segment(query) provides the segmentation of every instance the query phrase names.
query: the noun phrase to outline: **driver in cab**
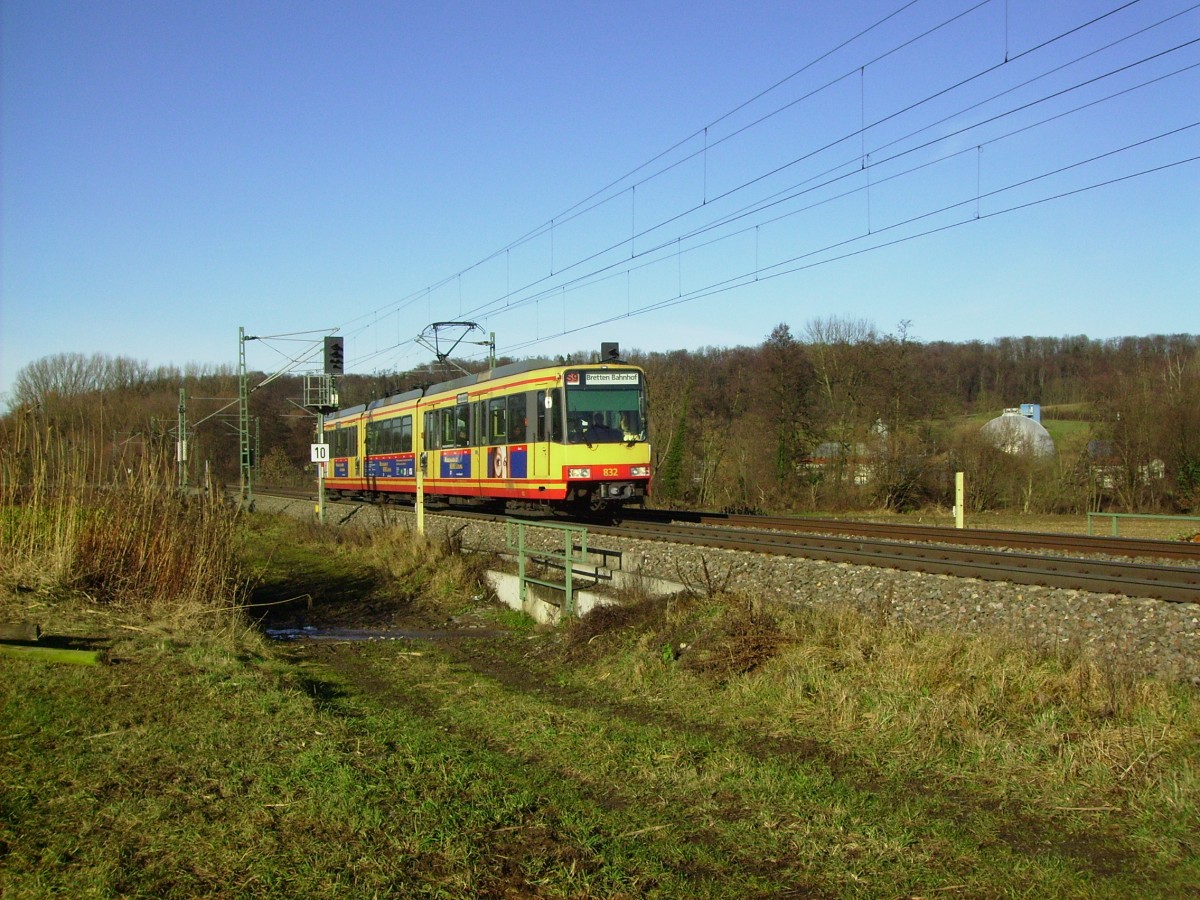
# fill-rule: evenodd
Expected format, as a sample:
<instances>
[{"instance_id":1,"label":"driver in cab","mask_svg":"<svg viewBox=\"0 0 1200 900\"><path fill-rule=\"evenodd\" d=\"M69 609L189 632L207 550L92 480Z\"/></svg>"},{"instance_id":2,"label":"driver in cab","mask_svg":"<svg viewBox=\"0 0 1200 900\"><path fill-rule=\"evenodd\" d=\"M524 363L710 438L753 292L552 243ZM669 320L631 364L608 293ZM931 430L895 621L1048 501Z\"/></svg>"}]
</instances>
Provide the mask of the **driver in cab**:
<instances>
[{"instance_id":1,"label":"driver in cab","mask_svg":"<svg viewBox=\"0 0 1200 900\"><path fill-rule=\"evenodd\" d=\"M622 433L614 429L607 425L602 412L594 412L592 418L587 434L590 439L597 442L612 441L620 440L622 437Z\"/></svg>"}]
</instances>

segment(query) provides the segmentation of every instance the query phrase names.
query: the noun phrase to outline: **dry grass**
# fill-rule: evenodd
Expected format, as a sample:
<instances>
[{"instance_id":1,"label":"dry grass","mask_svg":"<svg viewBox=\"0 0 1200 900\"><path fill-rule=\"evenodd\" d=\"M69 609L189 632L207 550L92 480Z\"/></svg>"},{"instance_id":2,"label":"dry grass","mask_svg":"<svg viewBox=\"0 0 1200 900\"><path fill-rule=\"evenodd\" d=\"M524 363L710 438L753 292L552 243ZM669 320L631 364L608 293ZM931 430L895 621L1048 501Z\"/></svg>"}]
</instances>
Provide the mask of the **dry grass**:
<instances>
[{"instance_id":1,"label":"dry grass","mask_svg":"<svg viewBox=\"0 0 1200 900\"><path fill-rule=\"evenodd\" d=\"M210 497L181 497L174 488L174 469L163 456L146 456L133 468L107 471L92 448L98 442L65 440L49 429L18 423L19 427L5 434L0 453L0 509L3 515L3 541L0 545L0 586L9 592L72 596L97 606L113 608L176 627L195 625L208 629L230 625L238 618L243 582L234 549L237 511Z\"/></svg>"},{"instance_id":2,"label":"dry grass","mask_svg":"<svg viewBox=\"0 0 1200 900\"><path fill-rule=\"evenodd\" d=\"M465 591L479 592L485 582L486 558L464 554L461 536L463 528L451 528L440 533L421 535L404 527L373 528L367 531L362 556L366 562L394 583L406 586L407 590L416 595L443 602L461 597Z\"/></svg>"},{"instance_id":3,"label":"dry grass","mask_svg":"<svg viewBox=\"0 0 1200 900\"><path fill-rule=\"evenodd\" d=\"M905 779L923 773L940 781L969 783L1000 801L1016 787L1042 802L1063 807L1154 804L1174 795L1194 804L1200 784L1189 750L1200 738L1194 698L1185 688L1135 677L1082 655L1044 655L1002 636L940 631L924 632L846 607L802 608L769 607L728 594L705 598L678 598L582 619L564 642L576 661L594 660L589 679L623 685L636 696L654 696L698 719L738 723L738 728L793 741L821 733L837 751L870 759L873 768Z\"/></svg>"},{"instance_id":4,"label":"dry grass","mask_svg":"<svg viewBox=\"0 0 1200 900\"><path fill-rule=\"evenodd\" d=\"M381 596L404 597L406 608L448 609L461 607L464 600L489 593L485 573L492 560L487 555L463 553L462 527L437 526L423 536L412 529L407 518L386 507L362 508L363 514L334 528L311 519L300 520L259 517L253 527L261 527L271 521L281 531L272 539L278 543L269 560L261 560L251 568L278 569L285 557L306 573L310 588L332 579L348 577L353 573L369 582L359 588Z\"/></svg>"}]
</instances>

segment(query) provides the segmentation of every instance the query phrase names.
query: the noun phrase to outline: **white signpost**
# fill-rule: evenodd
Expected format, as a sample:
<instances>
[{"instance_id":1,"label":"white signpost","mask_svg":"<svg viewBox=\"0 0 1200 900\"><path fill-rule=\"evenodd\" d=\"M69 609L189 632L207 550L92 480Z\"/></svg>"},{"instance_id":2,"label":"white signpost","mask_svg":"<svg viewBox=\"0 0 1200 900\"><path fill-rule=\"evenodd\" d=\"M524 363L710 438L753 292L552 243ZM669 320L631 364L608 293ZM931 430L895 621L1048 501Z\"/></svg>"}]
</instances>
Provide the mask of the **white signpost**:
<instances>
[{"instance_id":1,"label":"white signpost","mask_svg":"<svg viewBox=\"0 0 1200 900\"><path fill-rule=\"evenodd\" d=\"M329 459L329 445L325 443L310 443L311 462L316 463L318 479L318 495L317 512L318 522L324 523L324 481L326 466ZM318 413L318 431L323 432L323 416Z\"/></svg>"}]
</instances>

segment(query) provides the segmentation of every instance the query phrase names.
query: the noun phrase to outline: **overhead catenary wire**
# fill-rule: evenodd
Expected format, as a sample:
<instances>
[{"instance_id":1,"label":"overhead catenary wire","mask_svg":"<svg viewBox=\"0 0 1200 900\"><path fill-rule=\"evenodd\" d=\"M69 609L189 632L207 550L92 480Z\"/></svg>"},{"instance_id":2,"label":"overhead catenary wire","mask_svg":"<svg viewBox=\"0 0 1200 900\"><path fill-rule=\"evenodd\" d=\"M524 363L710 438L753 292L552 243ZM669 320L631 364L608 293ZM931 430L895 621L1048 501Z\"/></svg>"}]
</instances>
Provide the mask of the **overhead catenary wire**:
<instances>
[{"instance_id":1,"label":"overhead catenary wire","mask_svg":"<svg viewBox=\"0 0 1200 900\"><path fill-rule=\"evenodd\" d=\"M1200 163L1200 154L1074 189L932 228L884 242L761 276L761 281L781 277L905 243L991 218L1009 214L1043 204L1189 164ZM695 301L744 287L748 284L749 272L698 289L686 295L671 298L603 319L589 322L552 337L560 337L647 313ZM896 223L871 235L861 235L822 249L826 251L866 238L876 236L886 231L974 202L974 198L969 198L944 208L900 223ZM516 352L544 342L547 337L503 347L506 352ZM993 193L994 195L1021 185L1011 185ZM782 263L798 262L802 256ZM804 256L809 256L823 251L811 251Z\"/></svg>"},{"instance_id":2,"label":"overhead catenary wire","mask_svg":"<svg viewBox=\"0 0 1200 900\"><path fill-rule=\"evenodd\" d=\"M922 1L911 0L880 18L870 25L756 94L632 169L491 253L458 271L404 296L398 300L344 322L343 329L386 310L403 308L421 297L450 283L456 278L473 270L509 251L546 232L556 221L560 223L577 212L580 208L706 132L748 106L802 74L839 51L844 49ZM637 183L642 183L662 173L658 172ZM983 0L982 5L993 0Z\"/></svg>"},{"instance_id":3,"label":"overhead catenary wire","mask_svg":"<svg viewBox=\"0 0 1200 900\"><path fill-rule=\"evenodd\" d=\"M811 68L916 4L915 0L879 20L756 95L617 179L493 253L426 288L426 292L437 289L503 253L547 232L556 223L560 225L583 212L596 207L587 204L690 141L707 134L708 130ZM717 140L705 143L704 150L693 152L636 182L631 187L643 185L687 161L727 141L812 97L836 83L850 77L991 3L994 0L981 0L965 10L945 18L924 31L851 68ZM1116 8L1070 28L997 64L991 65L952 85L864 126L863 131L869 130L1023 57L1030 55L1137 4L1143 0L1128 0ZM705 201L677 215L676 220L720 198L706 198ZM551 274L517 291L526 290L570 267L552 268ZM399 302L403 304L415 298L420 292L414 292ZM759 178L738 187L744 187L774 173L766 173Z\"/></svg>"},{"instance_id":4,"label":"overhead catenary wire","mask_svg":"<svg viewBox=\"0 0 1200 900\"><path fill-rule=\"evenodd\" d=\"M636 254L637 258L649 257L649 261L632 267L626 259L581 275L564 283L569 286L585 283L613 269L628 271L657 262L654 255L662 251L679 252L679 241L697 237L741 219L858 175L858 170L845 171L847 160L829 168L815 178L831 176L814 184L809 181L796 186L792 193L770 198L685 233L650 246ZM1163 80L1199 68L1200 63L1195 63L1072 108L979 142L974 146L951 152L895 174L878 177L877 185L900 178L959 155L990 145ZM1135 65L1200 42L1198 38L1159 54L1090 79L1051 95L1027 103L876 161L874 165L878 167L939 144L951 137L960 136L980 126L993 123L1012 114L1030 109L1049 99L1060 97L1118 72L1126 71ZM743 233L761 225L768 224L861 191L856 188L823 199L813 204L754 224L702 244L688 247L686 252L691 252ZM508 309L518 308L561 289L561 284L509 304ZM643 238L655 229L648 229L638 236ZM485 309L475 309L471 314L482 314ZM594 259L611 247L589 258Z\"/></svg>"},{"instance_id":5,"label":"overhead catenary wire","mask_svg":"<svg viewBox=\"0 0 1200 900\"><path fill-rule=\"evenodd\" d=\"M1019 106L1014 109L931 140L917 147L909 150L922 149L980 126L1047 101L1063 95L1092 83L1162 56L1196 44L1200 39L1194 39L1175 46L1159 53L1154 54L1085 81L1070 88L1059 91ZM740 183L717 197L709 198L709 203L731 196L749 187L834 147L858 136L859 130L844 134L812 150L766 172L756 174L755 176ZM470 311L470 315L484 315L498 309L498 304L550 280L547 276L535 280L507 296L495 299ZM703 204L698 204L643 229L628 240L647 237L646 236L663 227L686 217L702 208ZM591 261L624 245L627 241L621 240L604 247L579 261L579 264ZM660 244L650 248L649 253L675 244L681 239L690 235L685 234L662 239ZM872 155L882 149L920 133L932 126L926 126L901 138L871 150L867 155ZM945 117L939 124L963 113L1011 91L1005 91L979 103L973 104L966 109ZM865 130L869 130L895 117L895 113L891 113L865 126ZM574 269L574 265L561 267L556 274L561 275ZM944 94L944 89L925 98L922 102L926 102ZM914 103L905 109L910 110L919 107L922 103ZM1163 24L1175 17L1168 17L1152 27ZM823 175L835 170L840 166L832 166ZM1073 28L1063 34L1075 33L1079 28ZM555 285L545 290L556 291L559 285ZM1090 53L1078 58L1074 62L1091 55ZM1054 69L1049 74L1061 70L1061 66ZM646 256L647 251L643 250L639 255ZM1196 9L1200 4L1194 5L1189 9ZM875 165L880 165L882 161L876 160ZM1042 48L1051 42L1043 42ZM840 165L851 163L847 160ZM516 304L508 303L508 308ZM541 294L536 294L532 297L541 296ZM966 79L960 85L970 80ZM893 156L889 160L897 157ZM707 230L703 228L699 231Z\"/></svg>"},{"instance_id":6,"label":"overhead catenary wire","mask_svg":"<svg viewBox=\"0 0 1200 900\"><path fill-rule=\"evenodd\" d=\"M724 213L724 217L705 224L696 224L673 235L663 235L658 242L645 251L634 248L633 242L684 219L700 207L712 204L715 198L707 196L707 187L703 198L706 202L658 222L639 231L632 229L627 240L611 245L617 247L626 242L630 243L630 253L623 268L612 264L596 267L591 271L579 271L582 264L597 259L610 249L608 246L585 257L580 261L573 262L569 260L555 267L552 263L552 276L548 276L514 288L508 282L508 275L506 274L503 294L481 304L466 312L469 316L497 316L527 304L536 302L538 298L553 294L559 294L571 286L579 283L588 278L600 278L607 272L614 268L626 272L632 271L637 261L650 258L654 252L663 252L669 248L677 255L682 242L692 240L717 228L751 216L760 215L767 210L780 204L776 202L769 202L770 198L757 200L735 213ZM624 184L633 176L665 158L718 123L724 121L735 113L743 109L808 69L818 61L827 58L837 51L848 47L859 37L886 22L917 4L918 0L913 0L892 12L855 36L802 67L786 78L778 81L770 87L760 92L703 128L696 131L688 138L678 142L671 147L613 181L549 220L547 224L552 226L556 223L561 224L591 201L603 195L617 186ZM861 129L849 136L859 136L861 141L865 131L878 127L882 123L919 108L936 98L942 97L955 88L1003 68L1007 64L1026 57L1050 46L1067 36L1075 34L1099 22L1140 4L1141 0L1132 0L1054 35L1038 44L1015 53L1005 53L1005 62L984 67L967 78L928 94L908 105L897 109L869 123L864 122ZM1091 50L1067 63L1057 66L1035 77L1006 88L998 93L994 93L984 100L980 100L906 134L879 144L868 153L876 153L902 143L922 133L938 127L966 112L979 108L1022 87L1026 87L1045 77L1081 60L1113 47L1120 43L1194 10L1198 7L1194 4L1151 25L1139 28L1135 31L1096 49ZM400 300L380 307L376 310L351 320L342 327L362 322L366 318L377 317L386 310L386 315L397 315L397 325L401 324L400 311L421 297L429 297L433 292L457 279L461 282L462 275L486 261L502 253L507 254L510 249L517 246L532 235L545 232L544 227L541 232L536 229L531 230L499 251L480 261L422 289L413 292ZM920 147L928 147L947 141L951 136L960 135L973 128L978 128L1001 117L1066 94L1065 90L1047 94L1028 103L995 116L950 132L932 137ZM763 122L767 118L805 99L809 94L804 97L796 98L781 106L774 112L758 118L748 125L742 126L736 132L705 142L707 150L745 130ZM400 340L390 346L381 348L369 355L355 357L354 363L380 360L397 351L412 346L414 342L410 339ZM754 173L755 177L741 182L721 196L731 197L750 186L778 173L783 166L763 173ZM1149 54L1125 66L1113 69L1103 77L1143 63L1169 52L1192 46L1197 41L1189 40L1156 54ZM1009 132L998 138L991 138L979 141L971 150L975 153L982 146L1053 120L1069 113L1059 113L1033 125L1026 125ZM883 159L872 160L874 166L878 166L912 152L914 148L910 148ZM621 189L631 191L635 188L658 176L663 170L659 170L636 182L628 188ZM1103 102L1126 91L1118 91L1104 98L1076 108L1080 109ZM774 218L750 223L747 228L756 228L778 220ZM986 5L986 3L978 3L961 13L956 13L955 19ZM576 329L571 329L555 335L540 335L540 342L565 334L573 333ZM903 173L873 177L881 179L901 177L908 172L915 171L916 167ZM811 176L799 184L803 185L815 178L820 178L831 173L830 169L821 175ZM856 73L862 66L867 66L880 57L876 56L866 62L857 64ZM823 149L836 145L847 138L842 137L825 145ZM369 321L354 333L359 333L373 327ZM1193 66L1186 66L1171 74L1190 70ZM787 164L794 165L808 157L807 155ZM922 36L911 38L898 46L903 46ZM698 248L693 246L685 248L684 252L690 252ZM1075 89L1090 82L1085 81L1071 89ZM1068 192L1056 195L1060 198L1071 194ZM980 196L974 196L972 202L978 202ZM945 154L940 158L944 159L955 154ZM1005 32L1006 47L1008 37L1006 25ZM505 346L506 351L518 348ZM985 220L995 213L982 216ZM534 289L541 287L537 292L531 293ZM888 52L895 52L895 46ZM632 312L637 312L638 308L634 307ZM1115 183L1121 179L1117 179L1109 183ZM614 198L609 196L605 202ZM755 269L759 268L756 262Z\"/></svg>"},{"instance_id":7,"label":"overhead catenary wire","mask_svg":"<svg viewBox=\"0 0 1200 900\"><path fill-rule=\"evenodd\" d=\"M546 231L555 222L561 222L585 205L706 132L737 113L888 22L923 0L909 0L899 7L771 85L716 118L706 125L640 164L507 244L468 266L425 287L407 294L394 304L388 304L348 320L342 328L348 327L386 310L405 307L430 291L443 287L462 275L468 273ZM982 5L993 0L983 0Z\"/></svg>"}]
</instances>

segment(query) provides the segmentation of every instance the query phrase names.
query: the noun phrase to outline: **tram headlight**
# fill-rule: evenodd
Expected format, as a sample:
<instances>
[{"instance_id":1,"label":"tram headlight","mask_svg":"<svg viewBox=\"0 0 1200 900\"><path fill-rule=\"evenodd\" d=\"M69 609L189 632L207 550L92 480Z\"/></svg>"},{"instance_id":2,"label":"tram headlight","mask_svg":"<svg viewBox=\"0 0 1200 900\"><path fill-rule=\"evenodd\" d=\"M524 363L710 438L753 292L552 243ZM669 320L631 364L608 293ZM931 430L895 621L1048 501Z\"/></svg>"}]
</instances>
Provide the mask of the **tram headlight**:
<instances>
[{"instance_id":1,"label":"tram headlight","mask_svg":"<svg viewBox=\"0 0 1200 900\"><path fill-rule=\"evenodd\" d=\"M576 468L568 468L567 473L568 479L591 479L591 471L590 467L578 467Z\"/></svg>"},{"instance_id":2,"label":"tram headlight","mask_svg":"<svg viewBox=\"0 0 1200 900\"><path fill-rule=\"evenodd\" d=\"M649 466L632 466L630 469L630 477L648 477L650 473Z\"/></svg>"}]
</instances>

